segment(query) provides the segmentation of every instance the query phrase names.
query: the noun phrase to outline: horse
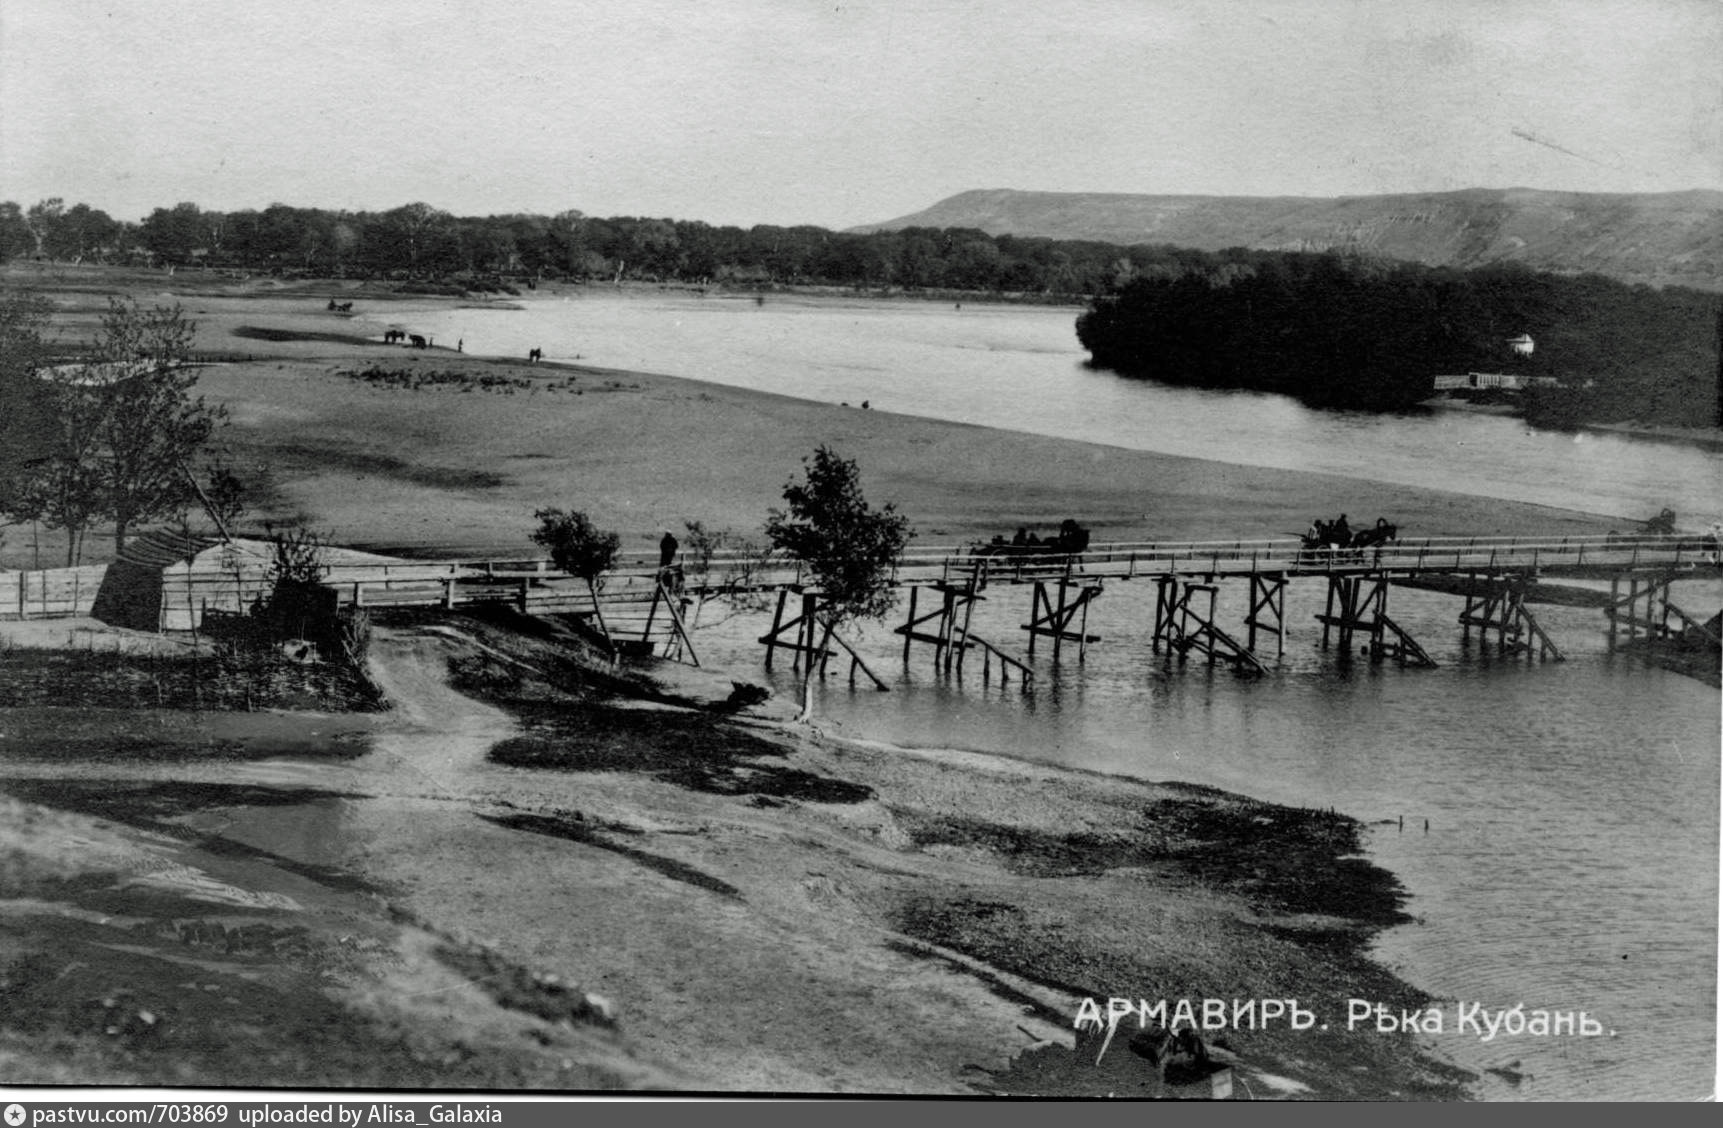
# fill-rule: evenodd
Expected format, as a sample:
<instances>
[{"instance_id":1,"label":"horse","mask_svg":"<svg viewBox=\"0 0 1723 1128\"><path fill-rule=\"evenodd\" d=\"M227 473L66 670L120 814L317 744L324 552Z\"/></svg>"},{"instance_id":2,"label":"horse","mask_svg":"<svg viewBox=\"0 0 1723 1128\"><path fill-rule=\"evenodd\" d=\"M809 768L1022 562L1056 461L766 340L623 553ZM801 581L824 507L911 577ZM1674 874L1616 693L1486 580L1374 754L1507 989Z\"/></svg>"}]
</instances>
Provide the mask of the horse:
<instances>
[{"instance_id":1,"label":"horse","mask_svg":"<svg viewBox=\"0 0 1723 1128\"><path fill-rule=\"evenodd\" d=\"M1061 524L1058 536L1053 544L1055 551L1073 555L1082 553L1086 550L1090 540L1090 533L1073 519L1066 518Z\"/></svg>"},{"instance_id":2,"label":"horse","mask_svg":"<svg viewBox=\"0 0 1723 1128\"><path fill-rule=\"evenodd\" d=\"M1380 517L1374 528L1359 531L1353 535L1349 548L1364 549L1378 546L1397 539L1397 526Z\"/></svg>"},{"instance_id":3,"label":"horse","mask_svg":"<svg viewBox=\"0 0 1723 1128\"><path fill-rule=\"evenodd\" d=\"M412 348L427 348L427 342L424 336L417 334L409 334L408 339Z\"/></svg>"},{"instance_id":4,"label":"horse","mask_svg":"<svg viewBox=\"0 0 1723 1128\"><path fill-rule=\"evenodd\" d=\"M534 348L530 350L528 355L529 363L537 363L541 361L543 356L542 349L538 348Z\"/></svg>"}]
</instances>

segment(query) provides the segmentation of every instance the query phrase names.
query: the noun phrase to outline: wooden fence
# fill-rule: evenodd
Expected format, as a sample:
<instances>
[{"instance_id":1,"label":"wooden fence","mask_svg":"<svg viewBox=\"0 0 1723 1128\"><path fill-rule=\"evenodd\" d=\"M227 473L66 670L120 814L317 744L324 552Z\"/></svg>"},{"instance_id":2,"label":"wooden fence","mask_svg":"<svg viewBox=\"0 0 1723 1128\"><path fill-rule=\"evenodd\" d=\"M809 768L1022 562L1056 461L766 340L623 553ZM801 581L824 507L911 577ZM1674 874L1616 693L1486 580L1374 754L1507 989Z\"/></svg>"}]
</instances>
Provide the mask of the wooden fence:
<instances>
[{"instance_id":1,"label":"wooden fence","mask_svg":"<svg viewBox=\"0 0 1723 1128\"><path fill-rule=\"evenodd\" d=\"M36 571L0 572L0 619L24 619L86 616L90 614L97 593L107 569L107 565L89 565Z\"/></svg>"}]
</instances>

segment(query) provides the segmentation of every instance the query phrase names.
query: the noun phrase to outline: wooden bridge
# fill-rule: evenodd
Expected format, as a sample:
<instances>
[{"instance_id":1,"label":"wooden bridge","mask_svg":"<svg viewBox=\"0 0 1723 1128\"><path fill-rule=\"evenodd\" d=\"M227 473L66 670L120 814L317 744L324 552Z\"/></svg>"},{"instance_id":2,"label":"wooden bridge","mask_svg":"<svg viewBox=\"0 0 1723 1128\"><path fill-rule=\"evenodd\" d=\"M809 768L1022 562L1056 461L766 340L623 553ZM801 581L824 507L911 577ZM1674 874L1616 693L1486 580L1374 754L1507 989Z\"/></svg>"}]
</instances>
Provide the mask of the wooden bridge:
<instances>
[{"instance_id":1,"label":"wooden bridge","mask_svg":"<svg viewBox=\"0 0 1723 1128\"><path fill-rule=\"evenodd\" d=\"M1326 599L1319 614L1323 642L1350 654L1359 638L1372 659L1434 666L1428 654L1388 611L1393 586L1443 592L1464 601L1456 622L1466 631L1495 632L1498 649L1559 660L1562 652L1536 619L1534 605L1552 603L1593 607L1604 613L1612 649L1621 636L1717 647L1717 620L1703 621L1670 601L1670 584L1679 579L1718 574L1719 544L1707 535L1612 535L1581 537L1453 537L1398 540L1365 549L1309 549L1294 537L1250 540L1104 543L1074 554L1006 546L920 546L901 556L893 581L906 592L907 617L897 629L906 663L916 642L931 646L937 670L962 673L967 660L980 660L982 677L1031 683L1038 645L1048 645L1056 662L1072 646L1079 661L1099 638L1089 622L1109 583L1140 580L1156 585L1152 646L1183 662L1193 655L1255 673L1285 652L1288 582L1310 577L1326 580ZM527 614L573 614L618 655L651 653L699 664L688 620L690 608L714 596L751 597L776 610L763 643L768 664L784 649L796 664L848 654L852 683L859 672L886 687L848 640L824 629L829 619L802 563L788 557L719 552L660 569L655 553L623 557L595 586L559 572L543 558L395 562L351 553L335 556L322 578L342 605L380 607L505 603ZM0 616L23 618L86 614L99 578L92 570L64 569L49 573L0 573ZM1027 586L1026 653L974 630L975 605ZM211 571L177 576L206 608L244 609L258 595L263 577ZM1226 584L1245 585L1248 610L1237 625L1220 622L1218 592ZM1564 583L1566 578L1608 582L1610 590Z\"/></svg>"},{"instance_id":2,"label":"wooden bridge","mask_svg":"<svg viewBox=\"0 0 1723 1128\"><path fill-rule=\"evenodd\" d=\"M1056 661L1071 644L1080 660L1099 636L1089 632L1088 617L1110 581L1147 580L1158 585L1152 644L1183 660L1194 654L1258 673L1266 668L1260 641L1272 636L1276 658L1285 651L1285 587L1293 578L1324 577L1323 641L1349 653L1359 636L1371 658L1434 666L1426 651L1388 613L1388 592L1393 585L1445 592L1465 600L1457 623L1495 636L1499 649L1561 659L1561 652L1531 611L1539 603L1595 606L1606 614L1612 647L1619 634L1716 638L1711 628L1669 601L1669 583L1718 570L1718 545L1707 536L1615 535L1582 537L1455 537L1400 540L1365 549L1306 549L1299 539L1101 543L1077 554L966 546L922 546L903 554L894 581L906 590L907 618L899 628L906 662L916 641L933 646L936 667L959 672L972 651L981 658L983 678L1031 680L1037 641L1049 642ZM778 649L825 666L840 650L849 656L852 683L859 670L884 688L851 644L835 635L822 645L824 614L803 565L793 559L720 552L661 571L656 557L624 557L594 589L540 559L461 561L430 577L422 563L403 567L401 575L328 576L344 602L366 606L507 602L528 613L567 613L590 618L623 649L671 654L697 663L684 615L691 602L715 596L777 596L772 628L763 636L768 666ZM972 630L974 604L998 585L1031 586L1026 658ZM1248 584L1248 610L1240 629L1228 630L1215 618L1216 591L1225 582ZM1558 583L1570 577L1610 581L1610 592Z\"/></svg>"}]
</instances>

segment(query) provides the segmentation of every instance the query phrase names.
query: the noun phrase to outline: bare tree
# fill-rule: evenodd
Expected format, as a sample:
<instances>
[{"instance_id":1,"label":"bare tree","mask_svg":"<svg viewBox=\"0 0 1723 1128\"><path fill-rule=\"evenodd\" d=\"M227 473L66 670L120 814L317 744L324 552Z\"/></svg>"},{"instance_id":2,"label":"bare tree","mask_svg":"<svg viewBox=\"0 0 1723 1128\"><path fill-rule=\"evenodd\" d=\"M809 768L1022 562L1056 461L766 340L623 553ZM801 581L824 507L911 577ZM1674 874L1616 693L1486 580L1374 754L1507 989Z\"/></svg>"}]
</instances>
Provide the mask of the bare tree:
<instances>
[{"instance_id":1,"label":"bare tree","mask_svg":"<svg viewBox=\"0 0 1723 1128\"><path fill-rule=\"evenodd\" d=\"M64 199L59 196L39 201L28 208L25 213L25 221L34 240L36 257L41 257L45 252L46 247L65 211Z\"/></svg>"},{"instance_id":2,"label":"bare tree","mask_svg":"<svg viewBox=\"0 0 1723 1128\"><path fill-rule=\"evenodd\" d=\"M45 397L50 410L31 427L34 452L9 475L14 484L0 500L13 515L67 531L67 564L77 564L88 527L105 517L114 521L116 550L123 549L128 533L138 524L172 516L195 502L196 487L185 471L226 415L192 395L196 375L185 366L195 329L178 307L145 309L111 299L90 363L42 373L30 368L34 395ZM5 382L24 401L22 377L9 362Z\"/></svg>"},{"instance_id":3,"label":"bare tree","mask_svg":"<svg viewBox=\"0 0 1723 1128\"><path fill-rule=\"evenodd\" d=\"M106 511L106 493L101 454L105 398L102 389L78 381L75 377L56 374L45 381L52 395L53 419L50 426L37 432L38 439L47 439L48 453L33 460L12 508L18 516L39 522L51 529L62 529L67 533L66 565L79 564L86 532Z\"/></svg>"},{"instance_id":4,"label":"bare tree","mask_svg":"<svg viewBox=\"0 0 1723 1128\"><path fill-rule=\"evenodd\" d=\"M202 397L192 398L197 375L185 366L196 331L179 306L142 309L134 302L111 301L97 345L97 353L111 371L101 428L108 513L114 520L116 551L123 549L128 532L135 525L172 514L194 500L195 485L186 478L183 468L205 445L225 416L224 409L208 407Z\"/></svg>"},{"instance_id":5,"label":"bare tree","mask_svg":"<svg viewBox=\"0 0 1723 1128\"><path fill-rule=\"evenodd\" d=\"M415 202L389 211L384 217L406 249L409 266L416 270L421 264L421 260L437 233L452 223L452 214L422 202Z\"/></svg>"},{"instance_id":6,"label":"bare tree","mask_svg":"<svg viewBox=\"0 0 1723 1128\"><path fill-rule=\"evenodd\" d=\"M44 336L51 307L41 296L19 291L0 292L0 513L29 518L23 496L36 467L53 453L52 433L56 422L53 391L39 376L48 356Z\"/></svg>"},{"instance_id":7,"label":"bare tree","mask_svg":"<svg viewBox=\"0 0 1723 1128\"><path fill-rule=\"evenodd\" d=\"M763 606L763 595L755 589L755 578L770 560L772 548L741 537L730 530L708 530L701 521L684 521L686 533L682 549L686 582L695 592L693 613L687 617L688 630L717 626L742 613L758 610ZM702 613L708 604L720 600L728 610L720 617L701 622Z\"/></svg>"}]
</instances>

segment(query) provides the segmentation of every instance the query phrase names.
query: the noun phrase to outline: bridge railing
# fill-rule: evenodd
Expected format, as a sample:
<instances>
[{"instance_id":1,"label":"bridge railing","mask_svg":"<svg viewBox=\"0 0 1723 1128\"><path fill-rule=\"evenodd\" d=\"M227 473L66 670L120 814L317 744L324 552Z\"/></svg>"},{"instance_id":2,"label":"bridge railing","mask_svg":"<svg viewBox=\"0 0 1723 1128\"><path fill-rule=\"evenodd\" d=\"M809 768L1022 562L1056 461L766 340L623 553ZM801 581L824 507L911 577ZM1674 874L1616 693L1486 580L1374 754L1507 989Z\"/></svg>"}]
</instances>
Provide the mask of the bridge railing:
<instances>
[{"instance_id":1,"label":"bridge railing","mask_svg":"<svg viewBox=\"0 0 1723 1128\"><path fill-rule=\"evenodd\" d=\"M919 546L903 553L894 576L899 585L961 583L978 573L984 582L1022 582L1068 578L1075 580L1195 573L1236 574L1265 571L1306 575L1364 570L1417 571L1490 571L1560 567L1680 566L1715 563L1717 545L1707 538L1677 535L1522 537L1496 536L1409 538L1362 549L1306 549L1298 538L1235 539L1226 541L1116 542L1094 544L1078 555L1053 551L1001 551L989 546ZM375 567L329 578L346 602L369 605L503 601L540 610L593 610L595 604L584 582L559 572L547 559L416 564L395 575ZM759 591L808 581L804 565L791 557L722 551L711 555L704 572L684 572L685 590L708 595L729 587ZM659 581L657 558L634 555L605 573L599 586L599 601L606 606L652 598ZM734 569L746 566L746 582L734 583Z\"/></svg>"},{"instance_id":2,"label":"bridge railing","mask_svg":"<svg viewBox=\"0 0 1723 1128\"><path fill-rule=\"evenodd\" d=\"M991 576L1035 578L1063 573L1121 576L1151 574L1168 569L1192 571L1206 564L1214 571L1309 570L1366 565L1402 568L1443 568L1641 563L1682 565L1710 562L1718 547L1708 536L1668 535L1426 537L1402 539L1363 549L1307 549L1294 537L1188 541L1132 541L1092 543L1082 554L1063 553L1046 546L934 545L913 546L900 557L897 574L900 583L957 582L980 566ZM685 556L678 559L690 582L714 587L718 577L746 571L756 587L802 582L806 578L801 563L784 555L721 550L705 558L703 569ZM452 562L471 579L552 581L561 575L547 558ZM605 574L607 583L652 581L658 573L656 554L626 554Z\"/></svg>"}]
</instances>

